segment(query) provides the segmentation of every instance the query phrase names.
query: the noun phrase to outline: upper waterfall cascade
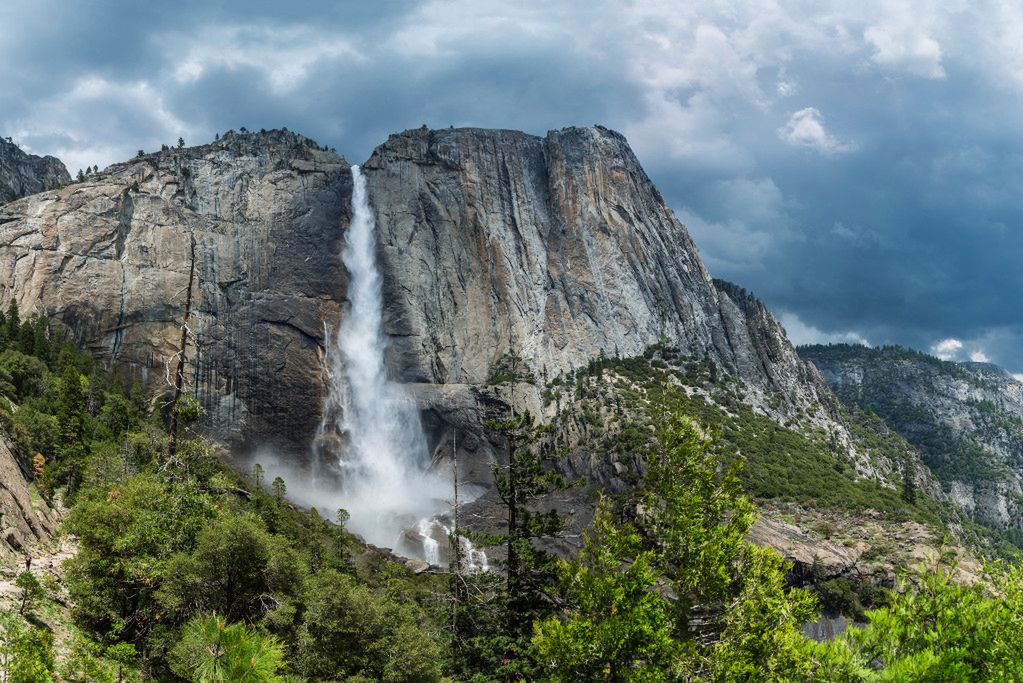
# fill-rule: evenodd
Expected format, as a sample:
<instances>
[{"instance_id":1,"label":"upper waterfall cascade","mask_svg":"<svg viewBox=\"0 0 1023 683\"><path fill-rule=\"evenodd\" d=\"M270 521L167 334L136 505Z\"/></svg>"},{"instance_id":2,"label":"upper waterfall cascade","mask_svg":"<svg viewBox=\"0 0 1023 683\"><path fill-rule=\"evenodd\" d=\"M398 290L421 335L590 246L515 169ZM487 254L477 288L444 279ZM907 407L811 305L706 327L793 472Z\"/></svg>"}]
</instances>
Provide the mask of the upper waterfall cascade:
<instances>
[{"instance_id":1,"label":"upper waterfall cascade","mask_svg":"<svg viewBox=\"0 0 1023 683\"><path fill-rule=\"evenodd\" d=\"M449 479L429 469L429 456L416 404L400 385L389 378L385 360L387 340L382 328L383 305L382 278L377 266L375 222L368 195L366 179L358 166L352 166L353 187L352 204L353 214L340 259L350 275L348 291L349 304L325 357L329 384L318 440L331 433L340 438L336 464L342 483L342 506L350 512L350 528L375 545L394 547L403 529L416 527L417 521L445 511L452 491Z\"/></svg>"}]
</instances>

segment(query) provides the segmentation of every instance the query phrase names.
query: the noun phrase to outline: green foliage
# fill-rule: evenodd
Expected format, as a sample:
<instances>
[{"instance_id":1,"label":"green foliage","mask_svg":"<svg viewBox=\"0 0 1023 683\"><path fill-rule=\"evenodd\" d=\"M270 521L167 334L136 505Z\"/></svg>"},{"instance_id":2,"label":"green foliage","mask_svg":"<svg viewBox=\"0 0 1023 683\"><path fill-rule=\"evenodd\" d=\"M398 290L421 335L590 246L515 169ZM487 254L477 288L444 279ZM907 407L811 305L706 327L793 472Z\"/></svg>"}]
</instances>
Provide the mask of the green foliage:
<instances>
[{"instance_id":1,"label":"green foliage","mask_svg":"<svg viewBox=\"0 0 1023 683\"><path fill-rule=\"evenodd\" d=\"M8 349L0 353L0 371L9 388L13 388L14 394L9 397L18 401L37 396L43 391L47 370L46 364L39 359L14 349Z\"/></svg>"},{"instance_id":2,"label":"green foliage","mask_svg":"<svg viewBox=\"0 0 1023 683\"><path fill-rule=\"evenodd\" d=\"M108 634L134 641L143 641L159 619L159 604L156 599L157 590L165 576L168 558L193 547L200 532L214 516L214 499L191 483L169 483L157 474L146 473L133 476L107 489L97 488L83 490L66 521L65 528L79 539L80 551L65 564L68 586L76 605L75 612L79 624L96 637L103 638Z\"/></svg>"},{"instance_id":3,"label":"green foliage","mask_svg":"<svg viewBox=\"0 0 1023 683\"><path fill-rule=\"evenodd\" d=\"M117 664L119 668L134 666L137 662L138 654L134 645L127 643L117 643L106 648L105 654L106 658ZM122 678L120 672L118 678Z\"/></svg>"},{"instance_id":4,"label":"green foliage","mask_svg":"<svg viewBox=\"0 0 1023 683\"><path fill-rule=\"evenodd\" d=\"M174 672L193 683L274 683L285 680L279 673L284 663L284 648L272 637L259 632L239 623L229 624L219 615L199 615L185 626L182 638L173 651L171 659Z\"/></svg>"},{"instance_id":5,"label":"green foliage","mask_svg":"<svg viewBox=\"0 0 1023 683\"><path fill-rule=\"evenodd\" d=\"M551 680L663 681L685 679L732 681L795 680L812 670L811 647L799 627L816 614L816 599L803 589L787 589L783 580L789 567L774 550L751 545L744 540L753 519L752 506L741 492L736 462L726 467L717 441L705 435L691 419L676 411L658 428L658 447L651 453L634 523L613 520L606 505L602 504L579 561L562 564L564 614L535 623L534 644Z\"/></svg>"},{"instance_id":6,"label":"green foliage","mask_svg":"<svg viewBox=\"0 0 1023 683\"><path fill-rule=\"evenodd\" d=\"M352 577L333 570L325 570L311 579L308 586L307 611L299 636L297 669L312 680L335 679L362 673L374 680L417 683L428 683L442 679L439 664L441 654L437 642L420 626L424 616L412 605L400 603L375 595L369 587L357 583Z\"/></svg>"},{"instance_id":7,"label":"green foliage","mask_svg":"<svg viewBox=\"0 0 1023 683\"><path fill-rule=\"evenodd\" d=\"M176 614L187 618L196 612L219 613L230 622L255 620L266 611L280 609L291 602L301 590L302 570L286 539L268 533L260 518L247 514L226 513L219 516L199 533L193 550L176 554L167 563L164 582L159 594L160 603Z\"/></svg>"},{"instance_id":8,"label":"green foliage","mask_svg":"<svg viewBox=\"0 0 1023 683\"><path fill-rule=\"evenodd\" d=\"M28 610L30 612L36 601L43 597L45 593L43 586L31 571L26 570L20 573L15 582L15 586L20 590L20 605L19 614L24 616Z\"/></svg>"},{"instance_id":9,"label":"green foliage","mask_svg":"<svg viewBox=\"0 0 1023 683\"><path fill-rule=\"evenodd\" d=\"M54 669L53 636L49 631L36 628L10 612L0 612L0 671L6 672L5 683L38 683L42 681L52 680L52 673Z\"/></svg>"},{"instance_id":10,"label":"green foliage","mask_svg":"<svg viewBox=\"0 0 1023 683\"><path fill-rule=\"evenodd\" d=\"M578 560L561 564L563 597L572 609L563 617L552 616L535 624L533 640L540 661L548 672L550 680L627 681L670 680L683 653L672 638L671 604L658 589L659 572L653 567L654 557L652 551L641 551L641 537L631 524L616 524L606 500L599 507L592 529L587 532L584 548Z\"/></svg>"},{"instance_id":11,"label":"green foliage","mask_svg":"<svg viewBox=\"0 0 1023 683\"><path fill-rule=\"evenodd\" d=\"M72 642L69 652L64 656L60 669L61 676L67 681L87 681L91 683L116 683L126 681L137 681L139 678L134 659L129 659L129 654L135 652L134 647L121 643L106 648L90 639L77 635ZM108 652L115 656L110 659L103 656Z\"/></svg>"},{"instance_id":12,"label":"green foliage","mask_svg":"<svg viewBox=\"0 0 1023 683\"><path fill-rule=\"evenodd\" d=\"M833 643L817 647L816 658L821 663L816 678L831 681L1006 681L1023 679L1023 663L1018 656L1023 637L1023 569L1017 567L1007 570L997 566L992 568L987 582L969 585L956 581L952 567L945 566L939 558L928 572L903 575L887 606L866 612L869 623L863 628L853 628Z\"/></svg>"},{"instance_id":13,"label":"green foliage","mask_svg":"<svg viewBox=\"0 0 1023 683\"><path fill-rule=\"evenodd\" d=\"M719 642L714 645L709 657L713 680L723 681L788 680L804 678L812 668L809 643L802 633L800 626L817 615L817 602L811 593L799 588L785 589L784 580L789 566L774 549L745 544L736 566L736 581L732 588L733 596L722 618L723 628Z\"/></svg>"},{"instance_id":14,"label":"green foliage","mask_svg":"<svg viewBox=\"0 0 1023 683\"><path fill-rule=\"evenodd\" d=\"M37 320L11 326L9 314L0 327L12 342L0 344L0 389L21 403L16 412L0 410L0 426L11 435L22 457L42 452L49 491L63 485L71 508L65 529L79 539L80 552L65 565L76 625L83 631L65 657L61 674L68 680L176 680L252 680L441 681L446 674L477 681L534 679L573 680L947 680L948 675L984 680L1011 680L1021 675L1009 658L1022 640L1013 616L1023 613L1019 574L1004 571L990 589L916 579L882 608L865 612L870 626L828 645L812 645L798 628L816 609L812 596L783 582L787 566L776 553L744 542L754 514L742 488L764 499L812 500L821 505L874 509L925 520L934 519L926 495L907 501L906 486L887 489L853 478L845 457L825 436L804 435L729 401L734 389L708 360L685 363L664 346L639 359L600 359L557 385L550 402L577 395L573 426L631 470L622 476L640 488L600 507L579 559L560 563L547 550L563 522L545 503L565 483L554 467L564 452L564 434L523 414L489 425L509 440L508 467L494 469L497 493L508 514L506 533L472 539L504 547L506 579L496 572L456 576L461 607L453 613L444 599L447 578L413 575L370 551L354 557L342 510L336 524L290 509L283 479L266 487L260 467L252 492L238 476L219 465L201 439L185 439L168 459L166 433L142 391L105 376ZM51 680L52 637L9 614L0 620L0 653L19 651L26 681ZM856 611L883 602L837 580L817 591L826 605L845 603ZM863 416L857 426L860 443L903 458L906 444ZM728 407L685 392L683 383L711 390Z\"/></svg>"},{"instance_id":15,"label":"green foliage","mask_svg":"<svg viewBox=\"0 0 1023 683\"><path fill-rule=\"evenodd\" d=\"M552 466L555 452L549 439L550 427L538 425L529 411L486 425L506 440L508 451L506 466L493 465L494 488L506 511L506 528L504 534L491 534L484 539L486 544L503 546L506 555L503 561L506 578L504 589L496 598L495 619L476 632L461 634L468 655L478 661L489 659L481 651L490 653L492 672L498 677L531 676L534 668L529 649L533 621L550 613L549 587L557 580L557 562L553 554L541 547L540 543L557 535L563 527L563 520L553 508L544 509L547 495L567 487L565 480Z\"/></svg>"},{"instance_id":16,"label":"green foliage","mask_svg":"<svg viewBox=\"0 0 1023 683\"><path fill-rule=\"evenodd\" d=\"M742 461L735 461L725 469L719 469L723 459L714 440L705 436L694 422L681 412L676 412L659 430L659 448L648 460L646 482L641 495L642 509L641 524L647 547L655 549L674 581L681 609L685 608L686 596L697 594L702 600L719 600L726 595L732 580L732 563L738 556L754 517L752 504L743 495L738 475Z\"/></svg>"},{"instance_id":17,"label":"green foliage","mask_svg":"<svg viewBox=\"0 0 1023 683\"><path fill-rule=\"evenodd\" d=\"M854 367L863 375L857 383L837 384L835 391L843 401L854 408L854 415L860 423L893 430L919 449L924 462L941 482L947 485L956 481L971 482L984 489L1014 477L1009 464L1023 456L1023 419L990 400L961 399L951 387L958 386L971 393L997 392L998 388L983 374L961 365L897 346L872 348L843 345L801 347L800 353L824 367ZM904 469L903 497L913 503L917 498L914 484ZM948 423L948 410L957 411L967 418L954 426ZM1003 526L1000 520L978 517L976 521L996 528ZM990 444L1000 444L995 451ZM1013 537L1000 534L1011 541Z\"/></svg>"},{"instance_id":18,"label":"green foliage","mask_svg":"<svg viewBox=\"0 0 1023 683\"><path fill-rule=\"evenodd\" d=\"M927 496L917 496L909 503L902 496L903 477L890 483L900 488L857 476L847 452L834 438L811 427L782 426L773 418L758 413L740 400L741 386L730 384L730 378L714 373L709 360L685 360L676 350L659 345L649 348L643 357L599 359L577 372L572 381L581 386L598 386L599 395L581 401L591 405L598 400L609 400L621 407L613 412L605 410L600 417L606 426L606 436L585 442L584 447L614 453L620 463L631 463L633 471L622 476L627 482L638 483L641 460L655 442L652 431L662 421L669 407L685 414L713 432L719 440L726 458L741 458L744 462L739 474L744 489L757 501L797 502L823 508L858 510L875 509L897 519L911 518L922 522L937 523L941 514L938 505ZM871 421L865 414L850 415L849 426L859 451L895 464L905 463L912 447L879 420ZM614 382L592 382L606 372L613 375ZM562 415L559 420L570 420L573 415ZM699 387L699 392L687 391L687 387Z\"/></svg>"}]
</instances>

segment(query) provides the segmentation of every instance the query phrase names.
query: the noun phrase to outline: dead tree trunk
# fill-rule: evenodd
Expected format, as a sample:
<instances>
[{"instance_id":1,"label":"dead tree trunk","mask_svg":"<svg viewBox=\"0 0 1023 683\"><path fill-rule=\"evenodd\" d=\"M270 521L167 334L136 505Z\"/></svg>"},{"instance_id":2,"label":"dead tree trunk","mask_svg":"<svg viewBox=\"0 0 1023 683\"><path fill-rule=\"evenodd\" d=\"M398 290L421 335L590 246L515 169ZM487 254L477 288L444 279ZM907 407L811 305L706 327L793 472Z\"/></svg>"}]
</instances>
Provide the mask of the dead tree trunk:
<instances>
[{"instance_id":1,"label":"dead tree trunk","mask_svg":"<svg viewBox=\"0 0 1023 683\"><path fill-rule=\"evenodd\" d=\"M194 235L190 235L190 265L188 285L187 285L185 306L178 352L178 362L175 377L173 399L171 404L170 425L170 436L168 446L168 455L172 460L176 454L177 446L178 416L178 402L183 391L185 372L186 352L188 337L188 328L192 304L192 286L195 270L196 248Z\"/></svg>"}]
</instances>

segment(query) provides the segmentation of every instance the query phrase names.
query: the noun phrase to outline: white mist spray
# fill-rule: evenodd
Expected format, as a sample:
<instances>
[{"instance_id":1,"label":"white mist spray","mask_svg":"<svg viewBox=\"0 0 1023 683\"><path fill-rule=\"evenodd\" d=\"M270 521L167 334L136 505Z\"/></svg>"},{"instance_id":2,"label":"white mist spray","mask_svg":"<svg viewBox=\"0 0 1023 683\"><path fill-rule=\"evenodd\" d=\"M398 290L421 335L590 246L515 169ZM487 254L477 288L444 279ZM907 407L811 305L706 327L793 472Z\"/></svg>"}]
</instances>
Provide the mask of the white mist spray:
<instances>
[{"instance_id":1,"label":"white mist spray","mask_svg":"<svg viewBox=\"0 0 1023 683\"><path fill-rule=\"evenodd\" d=\"M366 180L358 166L351 166L354 187L352 199L353 215L341 257L350 277L348 296L350 305L327 353L329 392L317 440L321 446L332 434L339 438L333 449L341 482L341 504L351 515L349 527L372 544L394 547L403 529L415 528L418 521L446 509L451 483L428 471L429 458L416 405L399 384L389 380L384 357L387 341L382 330L382 279L376 264L375 220L368 198Z\"/></svg>"}]
</instances>

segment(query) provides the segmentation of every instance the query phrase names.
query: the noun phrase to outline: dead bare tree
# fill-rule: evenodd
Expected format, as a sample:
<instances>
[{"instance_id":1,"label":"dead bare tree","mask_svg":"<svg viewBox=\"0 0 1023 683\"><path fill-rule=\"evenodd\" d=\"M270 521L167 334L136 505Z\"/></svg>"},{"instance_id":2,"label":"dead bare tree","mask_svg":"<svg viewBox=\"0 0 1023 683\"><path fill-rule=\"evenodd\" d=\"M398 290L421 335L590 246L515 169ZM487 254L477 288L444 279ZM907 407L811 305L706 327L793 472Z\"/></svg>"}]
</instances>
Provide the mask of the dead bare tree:
<instances>
[{"instance_id":1,"label":"dead bare tree","mask_svg":"<svg viewBox=\"0 0 1023 683\"><path fill-rule=\"evenodd\" d=\"M186 296L179 348L177 354L178 360L174 383L174 391L170 409L170 436L168 444L168 458L173 461L177 448L178 414L178 403L183 390L185 375L186 351L188 337L189 321L191 313L193 289L192 285L195 273L196 247L194 233L190 237L190 261L189 278L186 290Z\"/></svg>"}]
</instances>

